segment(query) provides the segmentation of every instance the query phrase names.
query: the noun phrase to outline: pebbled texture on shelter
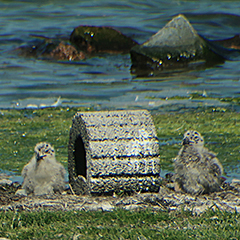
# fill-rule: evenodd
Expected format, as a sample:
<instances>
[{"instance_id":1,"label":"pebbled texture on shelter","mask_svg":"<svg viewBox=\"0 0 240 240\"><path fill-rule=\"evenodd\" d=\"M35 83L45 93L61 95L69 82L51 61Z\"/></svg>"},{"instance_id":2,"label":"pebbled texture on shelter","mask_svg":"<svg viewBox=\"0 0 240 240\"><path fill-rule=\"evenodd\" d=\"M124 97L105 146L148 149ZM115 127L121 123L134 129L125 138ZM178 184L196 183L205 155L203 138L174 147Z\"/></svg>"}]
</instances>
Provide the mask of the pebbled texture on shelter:
<instances>
[{"instance_id":1,"label":"pebbled texture on shelter","mask_svg":"<svg viewBox=\"0 0 240 240\"><path fill-rule=\"evenodd\" d=\"M159 146L155 128L151 115L147 110L138 110L124 111L119 111L77 112L72 121L72 126L70 130L70 134L68 150L68 160L69 182L73 190L77 194L97 194L110 193L122 191L146 191L155 192L159 190L160 174Z\"/></svg>"}]
</instances>

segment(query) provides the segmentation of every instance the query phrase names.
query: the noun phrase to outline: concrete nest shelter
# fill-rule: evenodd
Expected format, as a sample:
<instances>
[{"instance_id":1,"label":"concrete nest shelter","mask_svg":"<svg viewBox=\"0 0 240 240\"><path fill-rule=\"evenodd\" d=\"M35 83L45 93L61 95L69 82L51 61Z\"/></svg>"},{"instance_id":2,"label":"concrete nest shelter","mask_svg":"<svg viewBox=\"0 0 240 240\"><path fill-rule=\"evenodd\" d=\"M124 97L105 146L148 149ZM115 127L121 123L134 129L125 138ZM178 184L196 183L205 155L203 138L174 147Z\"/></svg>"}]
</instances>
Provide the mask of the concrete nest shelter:
<instances>
[{"instance_id":1,"label":"concrete nest shelter","mask_svg":"<svg viewBox=\"0 0 240 240\"><path fill-rule=\"evenodd\" d=\"M69 182L75 194L103 194L124 191L156 192L159 190L160 178L160 169L159 146L155 128L151 115L147 110L131 110L125 111L122 110L118 111L79 112L73 117L69 140L68 153L68 160Z\"/></svg>"}]
</instances>

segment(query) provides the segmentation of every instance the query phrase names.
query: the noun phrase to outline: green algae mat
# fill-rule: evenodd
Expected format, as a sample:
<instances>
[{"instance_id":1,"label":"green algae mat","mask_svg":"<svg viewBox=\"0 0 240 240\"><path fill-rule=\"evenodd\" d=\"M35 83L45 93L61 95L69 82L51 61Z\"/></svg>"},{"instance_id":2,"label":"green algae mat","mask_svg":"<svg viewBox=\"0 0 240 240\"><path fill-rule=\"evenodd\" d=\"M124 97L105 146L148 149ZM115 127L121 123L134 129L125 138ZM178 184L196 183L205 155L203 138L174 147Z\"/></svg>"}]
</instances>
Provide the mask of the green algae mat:
<instances>
[{"instance_id":1,"label":"green algae mat","mask_svg":"<svg viewBox=\"0 0 240 240\"><path fill-rule=\"evenodd\" d=\"M91 111L91 109L81 108L44 108L46 109L0 110L0 169L12 171L19 175L23 167L32 157L34 148L37 142L46 141L52 144L56 151L56 157L67 169L69 131L72 124L72 119L75 113L79 111ZM159 141L161 168L169 171L173 170L172 162L181 147L181 140L185 131L189 129L195 129L201 133L204 137L206 147L218 154L218 157L224 167L226 172L234 170L239 162L239 157L240 147L239 143L240 129L240 117L239 113L226 110L218 110L210 108L208 109L198 109L181 113L154 113L152 114Z\"/></svg>"}]
</instances>

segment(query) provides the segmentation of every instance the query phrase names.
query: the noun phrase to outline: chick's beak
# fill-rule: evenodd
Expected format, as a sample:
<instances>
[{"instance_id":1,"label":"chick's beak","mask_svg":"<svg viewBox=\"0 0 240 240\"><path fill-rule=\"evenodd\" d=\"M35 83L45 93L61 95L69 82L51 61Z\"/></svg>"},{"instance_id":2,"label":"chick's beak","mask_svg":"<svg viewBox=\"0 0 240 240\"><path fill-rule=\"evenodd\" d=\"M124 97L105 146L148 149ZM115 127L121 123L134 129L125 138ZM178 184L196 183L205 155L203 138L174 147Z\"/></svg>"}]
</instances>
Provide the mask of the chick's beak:
<instances>
[{"instance_id":1,"label":"chick's beak","mask_svg":"<svg viewBox=\"0 0 240 240\"><path fill-rule=\"evenodd\" d=\"M188 137L187 137L183 139L182 145L188 145L190 142Z\"/></svg>"},{"instance_id":2,"label":"chick's beak","mask_svg":"<svg viewBox=\"0 0 240 240\"><path fill-rule=\"evenodd\" d=\"M45 154L37 153L37 162L43 159L46 155Z\"/></svg>"}]
</instances>

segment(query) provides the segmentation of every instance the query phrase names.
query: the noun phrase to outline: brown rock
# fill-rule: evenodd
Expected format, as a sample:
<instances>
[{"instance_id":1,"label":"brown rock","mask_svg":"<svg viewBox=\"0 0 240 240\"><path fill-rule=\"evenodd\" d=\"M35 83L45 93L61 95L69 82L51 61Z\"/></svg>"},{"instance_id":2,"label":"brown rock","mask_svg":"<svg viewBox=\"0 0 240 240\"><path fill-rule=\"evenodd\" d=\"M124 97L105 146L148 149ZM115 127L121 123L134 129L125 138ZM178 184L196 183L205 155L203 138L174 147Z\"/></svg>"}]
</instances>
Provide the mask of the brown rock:
<instances>
[{"instance_id":1,"label":"brown rock","mask_svg":"<svg viewBox=\"0 0 240 240\"><path fill-rule=\"evenodd\" d=\"M218 43L224 47L233 49L237 49L240 50L240 34L236 35L234 37L226 39L214 41L216 43Z\"/></svg>"},{"instance_id":2,"label":"brown rock","mask_svg":"<svg viewBox=\"0 0 240 240\"><path fill-rule=\"evenodd\" d=\"M77 60L81 60L85 59L85 56L83 52L82 51L78 52L74 46L61 42L55 49L50 52L50 56L58 60L70 60L68 61Z\"/></svg>"}]
</instances>

